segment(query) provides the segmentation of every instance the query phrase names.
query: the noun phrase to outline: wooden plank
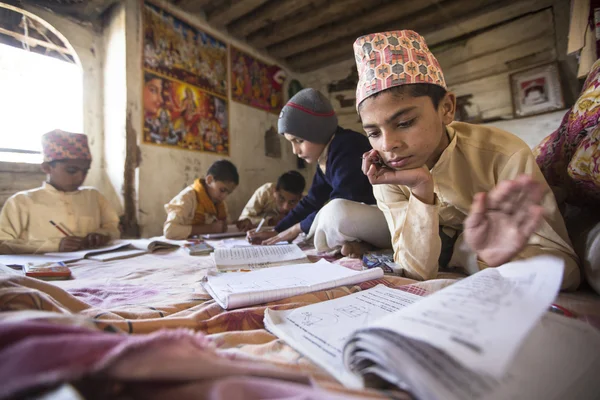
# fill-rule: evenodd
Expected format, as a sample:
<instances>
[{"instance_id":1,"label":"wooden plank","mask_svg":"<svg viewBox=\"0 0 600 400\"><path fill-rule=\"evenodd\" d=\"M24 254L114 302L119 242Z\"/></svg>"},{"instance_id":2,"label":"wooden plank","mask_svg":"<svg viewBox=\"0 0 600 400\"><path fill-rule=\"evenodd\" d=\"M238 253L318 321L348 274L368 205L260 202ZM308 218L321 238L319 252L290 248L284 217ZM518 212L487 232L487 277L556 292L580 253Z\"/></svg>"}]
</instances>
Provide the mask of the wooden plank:
<instances>
[{"instance_id":1,"label":"wooden plank","mask_svg":"<svg viewBox=\"0 0 600 400\"><path fill-rule=\"evenodd\" d=\"M436 57L444 70L453 66L487 54L491 54L515 45L516 44L526 42L541 36L546 36L554 43L554 29L551 9L547 9L537 13L525 16L516 20L487 31L473 37L464 42L435 53Z\"/></svg>"},{"instance_id":2,"label":"wooden plank","mask_svg":"<svg viewBox=\"0 0 600 400\"><path fill-rule=\"evenodd\" d=\"M433 27L441 25L443 21L452 21L455 15L464 15L478 10L485 7L491 6L502 0L448 0L443 3L443 7L435 6L431 6L417 13L417 15L410 15L393 22L389 22L372 27L360 34L367 34L373 32L392 30L401 27L404 29L412 29L422 34L437 29ZM342 38L286 59L287 62L294 68L300 70L309 70L321 67L344 55L348 54L350 59L353 53L352 48L352 44L359 34Z\"/></svg>"},{"instance_id":3,"label":"wooden plank","mask_svg":"<svg viewBox=\"0 0 600 400\"><path fill-rule=\"evenodd\" d=\"M292 38L288 40L267 48L269 54L281 58L285 58L319 46L342 37L357 36L369 29L371 26L386 22L393 21L408 15L412 15L424 9L433 5L437 6L438 0L424 0L404 3L400 5L396 2L389 3L380 7L376 7L370 11L359 15L348 20L344 20L301 36Z\"/></svg>"},{"instance_id":4,"label":"wooden plank","mask_svg":"<svg viewBox=\"0 0 600 400\"><path fill-rule=\"evenodd\" d=\"M12 37L18 40L27 44L32 47L41 46L51 50L53 50L66 55L71 55L71 52L66 48L47 41L40 40L32 37L23 35L19 33L8 30L0 27L0 34L4 34Z\"/></svg>"},{"instance_id":5,"label":"wooden plank","mask_svg":"<svg viewBox=\"0 0 600 400\"><path fill-rule=\"evenodd\" d=\"M502 4L498 7L490 9L484 9L479 12L463 16L453 21L453 23L441 26L437 29L424 34L424 36L430 48L439 43L445 42L463 35L467 32L473 32L493 26L531 12L535 12L551 6L554 0L528 0L526 1L513 1L508 4Z\"/></svg>"},{"instance_id":6,"label":"wooden plank","mask_svg":"<svg viewBox=\"0 0 600 400\"><path fill-rule=\"evenodd\" d=\"M207 13L207 19L210 24L220 27L224 26L234 20L241 17L267 2L267 0L232 0L229 4L224 1L222 5L211 12Z\"/></svg>"},{"instance_id":7,"label":"wooden plank","mask_svg":"<svg viewBox=\"0 0 600 400\"><path fill-rule=\"evenodd\" d=\"M210 4L212 0L180 0L176 5L183 10L192 13L199 13L203 11L206 6Z\"/></svg>"},{"instance_id":8,"label":"wooden plank","mask_svg":"<svg viewBox=\"0 0 600 400\"><path fill-rule=\"evenodd\" d=\"M322 25L346 18L351 15L363 12L381 3L375 0L366 1L362 0L346 0L344 1L321 1L314 3L312 8L294 16L293 18L288 18L265 28L248 36L247 40L249 44L257 48L263 48L315 29Z\"/></svg>"},{"instance_id":9,"label":"wooden plank","mask_svg":"<svg viewBox=\"0 0 600 400\"><path fill-rule=\"evenodd\" d=\"M315 3L315 0L271 0L271 1L246 15L238 19L227 26L228 32L234 36L240 38L244 38L250 34L260 29L299 11L312 3Z\"/></svg>"},{"instance_id":10,"label":"wooden plank","mask_svg":"<svg viewBox=\"0 0 600 400\"><path fill-rule=\"evenodd\" d=\"M448 68L441 64L447 84L458 84L494 75L514 69L510 64L514 65L515 61L521 60L525 61L525 64L516 64L521 66L553 61L556 57L555 44L552 36L541 36L532 40L515 45L505 49L457 64Z\"/></svg>"}]
</instances>

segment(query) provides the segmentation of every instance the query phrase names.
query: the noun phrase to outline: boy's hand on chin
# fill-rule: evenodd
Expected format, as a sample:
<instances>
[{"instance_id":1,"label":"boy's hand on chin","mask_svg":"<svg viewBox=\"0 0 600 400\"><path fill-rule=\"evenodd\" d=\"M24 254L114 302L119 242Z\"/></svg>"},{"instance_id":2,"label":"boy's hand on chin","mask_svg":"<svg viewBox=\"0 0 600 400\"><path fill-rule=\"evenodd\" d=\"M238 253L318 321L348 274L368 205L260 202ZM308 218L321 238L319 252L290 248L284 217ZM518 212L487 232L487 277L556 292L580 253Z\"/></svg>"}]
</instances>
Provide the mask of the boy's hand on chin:
<instances>
[{"instance_id":1,"label":"boy's hand on chin","mask_svg":"<svg viewBox=\"0 0 600 400\"><path fill-rule=\"evenodd\" d=\"M479 193L475 195L470 212L464 223L464 240L477 254L479 259L491 267L497 267L513 259L527 244L531 236L543 222L544 210L541 203L545 194L545 187L528 176L523 175L514 180L501 182L488 193Z\"/></svg>"},{"instance_id":2,"label":"boy's hand on chin","mask_svg":"<svg viewBox=\"0 0 600 400\"><path fill-rule=\"evenodd\" d=\"M375 150L363 154L362 170L369 180L372 185L383 184L393 184L406 186L410 188L412 193L420 200L428 204L433 204L434 200L433 183L433 179L429 170L425 165L417 168L402 170L395 170L383 164L379 155Z\"/></svg>"}]
</instances>

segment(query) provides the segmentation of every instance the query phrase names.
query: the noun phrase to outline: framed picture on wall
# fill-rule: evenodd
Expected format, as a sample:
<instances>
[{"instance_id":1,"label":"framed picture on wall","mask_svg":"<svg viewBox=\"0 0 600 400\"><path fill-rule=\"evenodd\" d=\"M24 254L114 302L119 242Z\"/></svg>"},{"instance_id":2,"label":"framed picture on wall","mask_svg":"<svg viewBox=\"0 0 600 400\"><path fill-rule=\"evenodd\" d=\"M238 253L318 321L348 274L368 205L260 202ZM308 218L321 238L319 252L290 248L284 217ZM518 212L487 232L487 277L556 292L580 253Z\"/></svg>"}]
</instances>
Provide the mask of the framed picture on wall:
<instances>
[{"instance_id":1,"label":"framed picture on wall","mask_svg":"<svg viewBox=\"0 0 600 400\"><path fill-rule=\"evenodd\" d=\"M558 67L558 63L552 63L517 72L510 75L510 81L513 106L513 112L515 117L525 117L549 112L564 109L565 105L561 85Z\"/></svg>"}]
</instances>

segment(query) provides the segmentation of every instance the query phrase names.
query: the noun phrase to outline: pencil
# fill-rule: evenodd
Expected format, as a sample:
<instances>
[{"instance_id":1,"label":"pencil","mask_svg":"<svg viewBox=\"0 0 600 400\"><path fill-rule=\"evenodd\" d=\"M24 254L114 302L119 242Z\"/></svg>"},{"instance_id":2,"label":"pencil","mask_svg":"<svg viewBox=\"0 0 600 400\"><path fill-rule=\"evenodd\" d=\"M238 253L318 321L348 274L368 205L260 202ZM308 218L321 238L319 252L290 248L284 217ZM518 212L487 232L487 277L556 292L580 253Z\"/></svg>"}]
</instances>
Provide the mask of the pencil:
<instances>
[{"instance_id":1,"label":"pencil","mask_svg":"<svg viewBox=\"0 0 600 400\"><path fill-rule=\"evenodd\" d=\"M69 236L75 236L75 234L66 227L66 225L61 222L58 225L66 231L64 232L67 232Z\"/></svg>"},{"instance_id":2,"label":"pencil","mask_svg":"<svg viewBox=\"0 0 600 400\"><path fill-rule=\"evenodd\" d=\"M265 217L264 219L263 217L259 224L255 232L259 232L263 225L265 221Z\"/></svg>"},{"instance_id":3,"label":"pencil","mask_svg":"<svg viewBox=\"0 0 600 400\"><path fill-rule=\"evenodd\" d=\"M69 234L54 222L52 220L48 221L58 230L66 237L70 236L69 235Z\"/></svg>"}]
</instances>

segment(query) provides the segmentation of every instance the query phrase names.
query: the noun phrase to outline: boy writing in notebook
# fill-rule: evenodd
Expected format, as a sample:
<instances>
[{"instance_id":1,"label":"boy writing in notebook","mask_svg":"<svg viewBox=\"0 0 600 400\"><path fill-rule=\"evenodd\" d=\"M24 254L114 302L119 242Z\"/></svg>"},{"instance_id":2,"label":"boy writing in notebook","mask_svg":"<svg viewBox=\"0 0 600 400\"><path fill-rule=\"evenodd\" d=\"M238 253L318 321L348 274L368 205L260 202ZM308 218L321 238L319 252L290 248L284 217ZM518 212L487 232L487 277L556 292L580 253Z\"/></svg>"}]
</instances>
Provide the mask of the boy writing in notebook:
<instances>
[{"instance_id":1,"label":"boy writing in notebook","mask_svg":"<svg viewBox=\"0 0 600 400\"><path fill-rule=\"evenodd\" d=\"M302 197L306 182L303 176L299 172L291 170L285 173L280 176L276 183L266 183L257 189L244 208L237 223L237 227L243 231L247 231L258 226L262 219L265 219L264 226L274 226L296 206Z\"/></svg>"},{"instance_id":2,"label":"boy writing in notebook","mask_svg":"<svg viewBox=\"0 0 600 400\"><path fill-rule=\"evenodd\" d=\"M311 186L308 193L291 212L276 225L273 230L250 231L247 238L253 243L273 244L283 241L292 241L303 231L309 238L313 238L317 251L340 250L343 255L360 255L365 248L372 246L388 248L390 244L389 232L385 227L385 217L375 206L372 187L367 178L362 174L360 160L363 153L371 149L368 140L364 135L338 126L337 117L331 104L325 96L315 89L307 88L299 92L288 101L281 111L278 122L278 131L292 146L294 154L308 162L317 164L317 169Z\"/></svg>"},{"instance_id":3,"label":"boy writing in notebook","mask_svg":"<svg viewBox=\"0 0 600 400\"><path fill-rule=\"evenodd\" d=\"M562 289L576 289L580 280L578 262L554 198L527 145L517 137L496 128L453 122L457 98L448 90L438 63L421 36L411 31L393 31L362 36L355 41L354 50L359 76L356 99L357 109L373 150L364 154L363 170L373 185L378 206L383 211L391 234L395 261L403 268L405 276L421 280L435 278L440 267L459 267L473 274L482 268L498 266L511 260L545 254L557 257L565 262Z\"/></svg>"},{"instance_id":4,"label":"boy writing in notebook","mask_svg":"<svg viewBox=\"0 0 600 400\"><path fill-rule=\"evenodd\" d=\"M46 180L40 188L17 193L7 200L0 215L0 254L39 253L62 251L75 251L88 248L94 248L107 244L110 240L119 238L119 218L106 199L94 188L80 187L87 176L92 160L86 135L55 130L42 136L43 160L41 167L46 174Z\"/></svg>"},{"instance_id":5,"label":"boy writing in notebook","mask_svg":"<svg viewBox=\"0 0 600 400\"><path fill-rule=\"evenodd\" d=\"M165 207L167 215L163 230L165 237L174 240L184 240L192 236L213 233L222 233L227 231L227 210L225 199L235 190L239 183L239 175L234 164L226 160L220 160L213 163L208 169L205 177L196 179L194 183L187 187L171 200Z\"/></svg>"}]
</instances>

